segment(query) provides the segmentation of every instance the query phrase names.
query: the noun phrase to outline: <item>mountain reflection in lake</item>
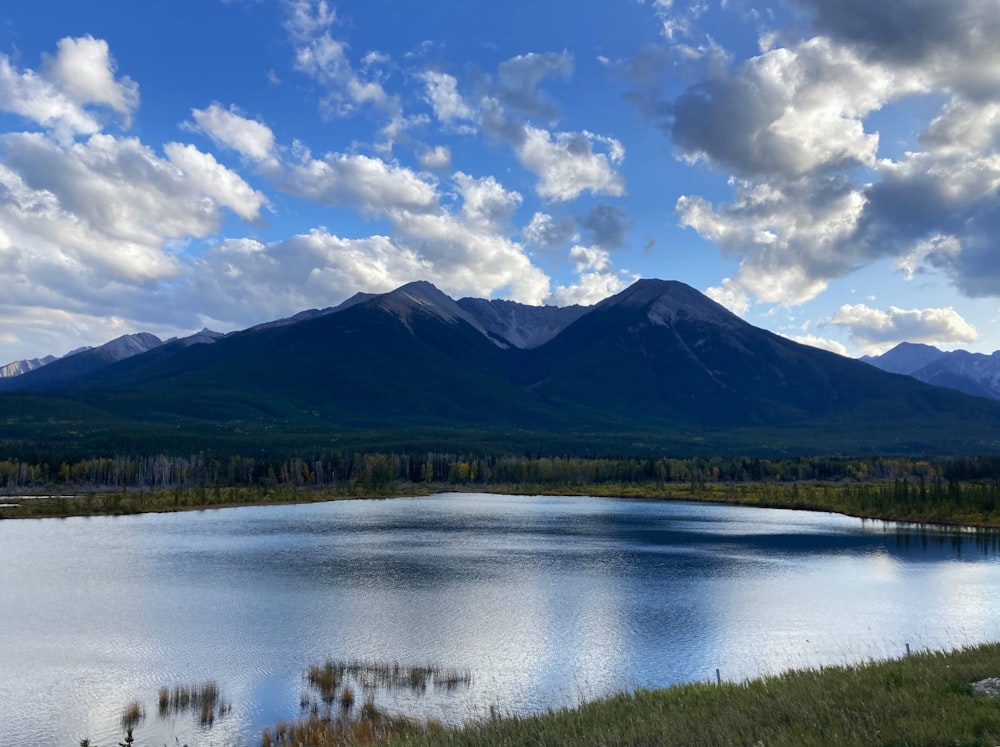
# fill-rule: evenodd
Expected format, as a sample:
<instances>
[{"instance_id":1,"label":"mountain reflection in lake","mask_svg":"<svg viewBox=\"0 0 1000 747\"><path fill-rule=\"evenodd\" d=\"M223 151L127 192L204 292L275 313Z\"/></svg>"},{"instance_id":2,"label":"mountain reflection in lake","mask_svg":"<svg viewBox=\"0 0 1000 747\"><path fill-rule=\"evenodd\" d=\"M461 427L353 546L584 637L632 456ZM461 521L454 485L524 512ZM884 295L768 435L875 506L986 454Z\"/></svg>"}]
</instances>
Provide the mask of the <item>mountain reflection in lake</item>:
<instances>
[{"instance_id":1,"label":"mountain reflection in lake","mask_svg":"<svg viewBox=\"0 0 1000 747\"><path fill-rule=\"evenodd\" d=\"M136 730L139 743L198 742L201 727L191 717L164 721L155 718L156 693L163 686L215 680L232 708L202 736L253 745L264 727L299 714L304 671L329 659L441 666L471 672L471 684L444 695L407 694L381 705L452 722L488 715L490 707L524 713L622 689L716 678L740 679L796 667L846 663L904 654L905 648L946 648L1000 638L1000 558L996 534L942 532L817 513L616 499L445 494L423 498L244 508L174 514L0 522L0 732L10 744L76 744L84 736L101 746L119 742L121 709L138 698L149 714Z\"/></svg>"}]
</instances>

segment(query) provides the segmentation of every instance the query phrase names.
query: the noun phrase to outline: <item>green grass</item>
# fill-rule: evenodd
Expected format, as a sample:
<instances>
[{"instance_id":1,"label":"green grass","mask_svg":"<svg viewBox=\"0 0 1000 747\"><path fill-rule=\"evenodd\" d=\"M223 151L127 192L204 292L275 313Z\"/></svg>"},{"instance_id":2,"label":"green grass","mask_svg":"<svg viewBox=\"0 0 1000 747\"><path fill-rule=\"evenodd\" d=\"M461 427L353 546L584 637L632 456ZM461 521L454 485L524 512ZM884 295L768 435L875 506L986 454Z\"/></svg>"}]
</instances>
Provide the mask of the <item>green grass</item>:
<instances>
[{"instance_id":1,"label":"green grass","mask_svg":"<svg viewBox=\"0 0 1000 747\"><path fill-rule=\"evenodd\" d=\"M691 683L658 690L636 690L533 716L503 715L501 703L489 719L448 728L437 722L423 722L376 707L373 694L380 689L424 687L428 681L449 691L451 677L466 683L471 674L432 667L404 667L368 662L326 662L307 671L302 718L280 723L262 732L263 747L351 747L374 744L398 747L499 747L526 745L537 747L638 747L653 746L716 747L726 745L753 747L994 747L1000 744L1000 696L995 682L990 696L977 691L973 684L1000 678L1000 643L989 643L946 652L922 651L898 659L791 672L738 683ZM160 708L169 712L173 699L209 702L218 702L218 690L213 683L188 688L160 689ZM143 703L134 700L122 713L122 729L130 729L143 722ZM349 679L366 694L364 703L355 712L353 688L348 705L335 697ZM315 693L328 703L325 708L312 699Z\"/></svg>"},{"instance_id":2,"label":"green grass","mask_svg":"<svg viewBox=\"0 0 1000 747\"><path fill-rule=\"evenodd\" d=\"M689 684L656 691L640 690L533 717L503 717L450 730L433 728L410 734L390 743L397 745L477 745L592 746L637 745L684 745L690 747L728 745L787 747L831 746L934 747L945 745L992 747L1000 744L1000 699L974 694L972 683L1000 675L1000 644L987 644L949 653L923 652L898 660L794 672L738 684Z\"/></svg>"}]
</instances>

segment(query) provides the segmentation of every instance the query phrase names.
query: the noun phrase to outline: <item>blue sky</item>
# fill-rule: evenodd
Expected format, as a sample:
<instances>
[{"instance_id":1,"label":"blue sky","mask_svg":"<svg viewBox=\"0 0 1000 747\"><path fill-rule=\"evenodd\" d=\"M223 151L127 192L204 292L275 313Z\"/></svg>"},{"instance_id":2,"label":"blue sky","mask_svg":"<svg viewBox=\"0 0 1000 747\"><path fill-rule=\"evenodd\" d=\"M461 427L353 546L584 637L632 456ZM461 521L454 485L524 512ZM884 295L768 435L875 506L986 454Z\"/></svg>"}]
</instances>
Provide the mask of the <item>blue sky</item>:
<instances>
[{"instance_id":1,"label":"blue sky","mask_svg":"<svg viewBox=\"0 0 1000 747\"><path fill-rule=\"evenodd\" d=\"M594 303L644 276L681 280L706 293L755 325L848 355L880 352L905 339L990 353L1000 347L1000 44L1000 5L993 0L774 0L606 0L486 3L463 0L334 2L314 0L148 0L144 3L37 0L0 9L0 363L66 351L141 330L169 338L206 327L228 331L424 278L451 295L505 298L536 304Z\"/></svg>"}]
</instances>

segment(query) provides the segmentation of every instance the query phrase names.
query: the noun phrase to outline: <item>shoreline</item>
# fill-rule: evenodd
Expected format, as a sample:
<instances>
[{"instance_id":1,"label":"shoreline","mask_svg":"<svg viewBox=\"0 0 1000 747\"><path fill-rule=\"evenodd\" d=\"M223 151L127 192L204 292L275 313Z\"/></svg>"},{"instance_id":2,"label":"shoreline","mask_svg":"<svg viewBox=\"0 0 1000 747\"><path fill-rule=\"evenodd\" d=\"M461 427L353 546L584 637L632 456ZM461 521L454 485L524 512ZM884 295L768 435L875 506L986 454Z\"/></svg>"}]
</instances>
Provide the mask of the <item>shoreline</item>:
<instances>
[{"instance_id":1,"label":"shoreline","mask_svg":"<svg viewBox=\"0 0 1000 747\"><path fill-rule=\"evenodd\" d=\"M953 531L969 530L990 533L1000 531L1000 519L983 519L967 514L941 513L944 507L934 506L934 511L857 509L829 500L826 494L846 487L841 483L805 483L803 489L823 492L821 497L799 494L800 483L745 482L690 485L686 483L552 486L548 485L462 485L408 483L389 490L367 490L307 487L291 488L223 488L136 490L97 489L74 493L67 490L52 490L37 494L0 492L0 520L41 519L198 511L249 506L292 505L347 500L382 500L453 492L494 494L571 496L666 501L683 501L762 508L834 513L866 521L880 521ZM890 483L873 482L847 486L857 490L885 488ZM767 494L772 491L779 494L772 497Z\"/></svg>"},{"instance_id":2,"label":"shoreline","mask_svg":"<svg viewBox=\"0 0 1000 747\"><path fill-rule=\"evenodd\" d=\"M1000 643L987 643L944 651L920 650L896 659L876 660L850 665L794 670L741 682L689 683L653 690L639 689L585 702L573 708L554 710L528 717L500 717L455 728L419 727L382 743L404 745L566 745L705 745L734 744L807 747L811 745L958 744L992 747L1000 742L1000 697L993 692L1000 683ZM305 742L306 747L320 747L328 742Z\"/></svg>"}]
</instances>

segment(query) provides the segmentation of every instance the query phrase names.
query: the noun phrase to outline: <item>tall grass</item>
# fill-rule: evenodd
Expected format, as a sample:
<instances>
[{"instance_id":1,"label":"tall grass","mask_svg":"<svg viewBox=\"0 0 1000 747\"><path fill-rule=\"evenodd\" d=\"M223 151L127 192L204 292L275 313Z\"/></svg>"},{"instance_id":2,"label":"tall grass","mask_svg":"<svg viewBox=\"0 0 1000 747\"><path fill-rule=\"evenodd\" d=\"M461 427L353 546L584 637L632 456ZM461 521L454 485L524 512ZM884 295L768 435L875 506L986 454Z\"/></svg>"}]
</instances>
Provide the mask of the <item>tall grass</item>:
<instances>
[{"instance_id":1,"label":"tall grass","mask_svg":"<svg viewBox=\"0 0 1000 747\"><path fill-rule=\"evenodd\" d=\"M300 720L282 722L262 734L262 744L266 747L285 747L315 745L356 745L381 743L416 732L427 733L444 729L439 724L418 721L404 716L389 714L376 704L377 693L401 690L421 695L431 688L442 688L449 692L471 682L471 674L465 671L427 666L411 666L373 661L347 661L331 659L308 668L305 674L306 690L300 700L303 710L310 713ZM364 693L364 701L356 708L355 688ZM340 707L335 711L333 707L336 702Z\"/></svg>"},{"instance_id":2,"label":"tall grass","mask_svg":"<svg viewBox=\"0 0 1000 747\"><path fill-rule=\"evenodd\" d=\"M207 727L213 724L217 713L220 718L231 709L229 702L221 698L219 687L215 681L208 681L200 684L186 685L177 685L172 688L161 687L158 693L158 714L162 719L172 713L189 712L197 714L201 725Z\"/></svg>"},{"instance_id":3,"label":"tall grass","mask_svg":"<svg viewBox=\"0 0 1000 747\"><path fill-rule=\"evenodd\" d=\"M960 745L967 747L994 747L1000 744L1000 698L977 694L972 685L984 679L1000 676L1000 644L990 644L948 653L922 652L897 660L793 672L743 683L691 684L656 691L640 690L533 717L502 717L452 730L430 729L401 736L392 745L530 745L543 746L682 745L693 747L736 745L779 747L878 746L921 747ZM307 747L326 747L319 741Z\"/></svg>"}]
</instances>

